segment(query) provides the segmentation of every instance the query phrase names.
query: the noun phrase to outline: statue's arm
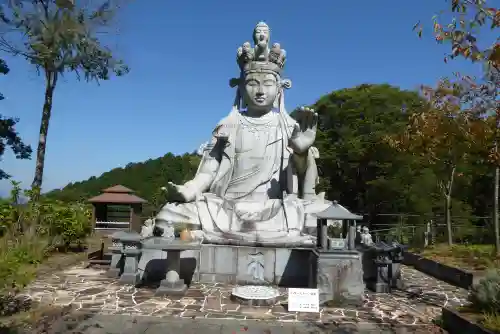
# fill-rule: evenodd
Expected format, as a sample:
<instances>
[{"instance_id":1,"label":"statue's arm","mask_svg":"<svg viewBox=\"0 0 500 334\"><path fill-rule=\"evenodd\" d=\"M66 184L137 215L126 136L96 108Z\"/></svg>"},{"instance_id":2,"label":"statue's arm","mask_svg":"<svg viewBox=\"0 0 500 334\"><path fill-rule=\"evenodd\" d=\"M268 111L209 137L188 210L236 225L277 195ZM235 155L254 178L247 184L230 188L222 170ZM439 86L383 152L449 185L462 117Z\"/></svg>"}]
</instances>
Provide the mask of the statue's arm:
<instances>
[{"instance_id":1,"label":"statue's arm","mask_svg":"<svg viewBox=\"0 0 500 334\"><path fill-rule=\"evenodd\" d=\"M222 155L221 144L217 138L213 137L211 142L205 147L200 164L198 168L198 171L194 178L186 183L185 186L191 188L194 193L200 193L205 191L209 188L213 181L218 170Z\"/></svg>"}]
</instances>

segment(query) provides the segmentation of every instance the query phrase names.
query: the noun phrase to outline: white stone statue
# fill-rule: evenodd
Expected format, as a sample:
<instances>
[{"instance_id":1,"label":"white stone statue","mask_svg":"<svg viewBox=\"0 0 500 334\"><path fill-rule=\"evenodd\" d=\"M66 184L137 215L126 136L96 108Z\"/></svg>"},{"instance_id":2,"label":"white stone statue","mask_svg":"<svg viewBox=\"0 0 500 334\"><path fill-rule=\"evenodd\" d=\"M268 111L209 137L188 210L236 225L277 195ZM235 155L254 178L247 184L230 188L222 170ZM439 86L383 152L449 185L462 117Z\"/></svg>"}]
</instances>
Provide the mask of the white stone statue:
<instances>
[{"instance_id":1,"label":"white stone statue","mask_svg":"<svg viewBox=\"0 0 500 334\"><path fill-rule=\"evenodd\" d=\"M314 244L314 238L304 233L304 228L317 226L314 214L326 209L331 203L324 200L324 193L318 196L315 192L318 176L315 160L320 154L313 145L316 135L318 116L311 108L301 108L298 113L297 121L291 118L284 108L284 88L291 88L291 82L281 77L286 57L285 51L276 43L269 49L269 27L261 21L254 30L255 49L247 42L237 50L237 62L241 68L240 77L230 81L232 87L237 87L236 99L231 112L213 129L211 141L203 147L202 158L195 177L181 186L169 182L169 193L175 195L177 202L166 204L156 217L155 224L160 230L174 223L185 223L198 226L199 230L193 232L194 237L203 238L205 243L287 246Z\"/></svg>"},{"instance_id":2,"label":"white stone statue","mask_svg":"<svg viewBox=\"0 0 500 334\"><path fill-rule=\"evenodd\" d=\"M365 226L362 227L361 236L361 243L367 246L371 246L373 243L372 237L370 233L369 232L369 228Z\"/></svg>"}]
</instances>

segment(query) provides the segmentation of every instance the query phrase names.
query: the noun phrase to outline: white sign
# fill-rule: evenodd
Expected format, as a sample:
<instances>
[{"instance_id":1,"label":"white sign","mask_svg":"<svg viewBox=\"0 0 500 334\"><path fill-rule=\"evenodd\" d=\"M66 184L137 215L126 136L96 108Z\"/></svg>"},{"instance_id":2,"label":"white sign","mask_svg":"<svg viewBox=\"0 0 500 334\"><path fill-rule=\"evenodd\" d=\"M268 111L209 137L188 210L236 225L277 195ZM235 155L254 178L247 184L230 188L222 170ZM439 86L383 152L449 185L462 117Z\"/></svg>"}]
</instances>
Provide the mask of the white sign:
<instances>
[{"instance_id":1,"label":"white sign","mask_svg":"<svg viewBox=\"0 0 500 334\"><path fill-rule=\"evenodd\" d=\"M292 288L288 288L288 311L297 312L314 312L319 313L319 293L318 289Z\"/></svg>"}]
</instances>

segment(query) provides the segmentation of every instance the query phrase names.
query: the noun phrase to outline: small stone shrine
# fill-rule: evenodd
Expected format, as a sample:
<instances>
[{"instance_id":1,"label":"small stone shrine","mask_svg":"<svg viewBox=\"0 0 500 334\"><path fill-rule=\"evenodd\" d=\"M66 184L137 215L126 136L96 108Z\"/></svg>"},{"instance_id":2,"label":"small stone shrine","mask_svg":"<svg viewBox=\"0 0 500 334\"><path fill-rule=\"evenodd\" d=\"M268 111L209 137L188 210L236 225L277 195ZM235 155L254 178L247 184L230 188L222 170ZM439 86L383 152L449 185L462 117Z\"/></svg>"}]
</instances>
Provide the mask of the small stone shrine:
<instances>
[{"instance_id":1,"label":"small stone shrine","mask_svg":"<svg viewBox=\"0 0 500 334\"><path fill-rule=\"evenodd\" d=\"M355 241L357 235L356 230L356 221L360 220L364 217L352 213L344 207L334 201L332 205L324 211L317 214L317 246L313 253L315 253L317 266L314 270L317 287L319 291L320 303L332 302L336 304L361 304L365 286L363 279L362 254L356 247ZM342 231L341 235L333 238L328 236L327 229L327 220L342 220Z\"/></svg>"}]
</instances>

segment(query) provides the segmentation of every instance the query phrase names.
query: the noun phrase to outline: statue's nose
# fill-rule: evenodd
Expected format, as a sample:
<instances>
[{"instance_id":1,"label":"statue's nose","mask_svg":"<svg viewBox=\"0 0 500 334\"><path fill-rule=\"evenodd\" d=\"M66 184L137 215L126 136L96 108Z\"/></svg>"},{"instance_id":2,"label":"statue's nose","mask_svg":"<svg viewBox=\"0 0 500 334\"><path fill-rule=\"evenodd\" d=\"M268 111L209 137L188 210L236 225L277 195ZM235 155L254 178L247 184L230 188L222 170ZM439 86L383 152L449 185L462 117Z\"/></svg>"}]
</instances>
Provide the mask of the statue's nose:
<instances>
[{"instance_id":1,"label":"statue's nose","mask_svg":"<svg viewBox=\"0 0 500 334\"><path fill-rule=\"evenodd\" d=\"M260 41L263 41L265 39L265 35L263 34L261 34L259 38L260 38Z\"/></svg>"}]
</instances>

